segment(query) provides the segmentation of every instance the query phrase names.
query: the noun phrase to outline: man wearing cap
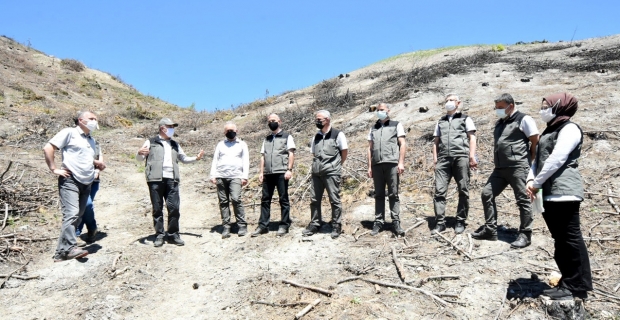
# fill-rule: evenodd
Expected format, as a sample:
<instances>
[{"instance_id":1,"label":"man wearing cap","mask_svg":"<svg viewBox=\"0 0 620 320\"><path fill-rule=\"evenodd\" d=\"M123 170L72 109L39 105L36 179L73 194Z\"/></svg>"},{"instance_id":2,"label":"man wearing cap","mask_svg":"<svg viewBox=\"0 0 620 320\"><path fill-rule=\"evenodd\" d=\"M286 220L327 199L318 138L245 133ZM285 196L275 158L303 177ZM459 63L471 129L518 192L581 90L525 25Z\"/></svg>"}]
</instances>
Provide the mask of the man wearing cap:
<instances>
[{"instance_id":1,"label":"man wearing cap","mask_svg":"<svg viewBox=\"0 0 620 320\"><path fill-rule=\"evenodd\" d=\"M95 178L95 169L104 170L106 166L103 161L95 160L96 141L91 136L91 132L97 129L97 116L91 112L79 112L77 119L77 126L72 128L65 128L55 135L43 148L46 162L51 172L58 176L58 185L62 216L62 226L54 258L55 262L66 260L81 258L88 255L88 251L81 249L77 247L76 227L85 210L88 198L90 194L91 185ZM56 167L54 156L55 150L60 150L62 154L62 163L60 168Z\"/></svg>"},{"instance_id":2,"label":"man wearing cap","mask_svg":"<svg viewBox=\"0 0 620 320\"><path fill-rule=\"evenodd\" d=\"M386 185L388 190L389 208L392 221L393 231L396 236L404 236L404 231L400 224L400 211L398 190L399 186L399 175L405 171L404 160L406 151L405 132L402 124L397 121L391 120L389 116L390 109L386 103L381 103L377 106L376 113L378 119L375 124L371 127L368 137L369 146L367 154L368 164L368 177L373 179L375 191L375 219L371 235L376 236L381 230L385 221L385 193Z\"/></svg>"},{"instance_id":3,"label":"man wearing cap","mask_svg":"<svg viewBox=\"0 0 620 320\"><path fill-rule=\"evenodd\" d=\"M261 215L259 219L259 225L255 232L250 236L254 237L268 233L269 228L271 204L274 191L277 187L281 214L281 218L278 230L276 235L280 237L288 233L291 222L290 215L290 208L288 190L288 183L292 175L294 160L295 144L292 136L281 128L282 121L278 115L274 113L268 116L267 124L271 133L265 137L261 150L261 156L259 179L262 184Z\"/></svg>"},{"instance_id":4,"label":"man wearing cap","mask_svg":"<svg viewBox=\"0 0 620 320\"><path fill-rule=\"evenodd\" d=\"M180 179L178 161L185 163L192 163L201 159L205 153L202 149L196 157L188 157L178 143L172 139L175 128L179 126L168 118L163 118L159 123L159 135L145 141L143 145L137 152L136 161L145 161L145 173L150 195L153 211L153 222L156 234L154 246L161 247L166 239L171 243L180 246L184 245L184 241L180 239L179 232L180 203L179 194L179 183ZM164 200L168 211L168 230L164 233L164 223L163 210Z\"/></svg>"}]
</instances>

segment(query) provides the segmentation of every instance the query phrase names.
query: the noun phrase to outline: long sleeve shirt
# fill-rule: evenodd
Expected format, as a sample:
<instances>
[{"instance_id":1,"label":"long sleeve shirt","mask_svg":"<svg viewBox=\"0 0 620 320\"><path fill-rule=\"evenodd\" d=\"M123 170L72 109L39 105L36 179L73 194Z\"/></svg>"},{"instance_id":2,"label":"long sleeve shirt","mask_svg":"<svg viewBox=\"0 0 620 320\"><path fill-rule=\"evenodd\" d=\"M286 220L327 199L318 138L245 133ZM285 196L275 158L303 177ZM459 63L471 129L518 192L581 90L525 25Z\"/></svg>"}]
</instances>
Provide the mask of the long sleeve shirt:
<instances>
[{"instance_id":1,"label":"long sleeve shirt","mask_svg":"<svg viewBox=\"0 0 620 320\"><path fill-rule=\"evenodd\" d=\"M235 140L231 141L227 139L219 142L215 149L210 174L210 178L233 178L248 179L249 173L249 151L246 143L237 138Z\"/></svg>"},{"instance_id":2,"label":"long sleeve shirt","mask_svg":"<svg viewBox=\"0 0 620 320\"><path fill-rule=\"evenodd\" d=\"M534 161L528 175L527 181L533 180L533 187L540 189L546 180L550 178L555 172L557 172L567 160L569 155L579 144L581 140L581 132L577 125L571 123L565 126L560 130L557 141L552 152L546 160L543 167L537 175L535 174L537 170L537 161ZM546 201L577 201L584 200L576 196L558 195L549 195L543 198Z\"/></svg>"}]
</instances>

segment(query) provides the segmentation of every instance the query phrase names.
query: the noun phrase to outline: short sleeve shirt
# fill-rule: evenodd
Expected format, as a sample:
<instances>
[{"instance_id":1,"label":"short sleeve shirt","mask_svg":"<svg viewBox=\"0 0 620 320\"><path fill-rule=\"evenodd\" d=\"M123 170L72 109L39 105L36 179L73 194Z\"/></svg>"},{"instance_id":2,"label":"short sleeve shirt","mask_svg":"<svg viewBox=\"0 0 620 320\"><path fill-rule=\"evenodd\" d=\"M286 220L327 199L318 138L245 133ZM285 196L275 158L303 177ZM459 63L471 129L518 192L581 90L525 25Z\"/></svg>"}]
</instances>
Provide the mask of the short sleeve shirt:
<instances>
[{"instance_id":1,"label":"short sleeve shirt","mask_svg":"<svg viewBox=\"0 0 620 320\"><path fill-rule=\"evenodd\" d=\"M404 130L404 128L400 122L397 125L397 137L404 137L406 134ZM368 141L373 141L373 139L372 126L371 128L367 138Z\"/></svg>"},{"instance_id":2,"label":"short sleeve shirt","mask_svg":"<svg viewBox=\"0 0 620 320\"><path fill-rule=\"evenodd\" d=\"M527 115L525 115L522 120L519 129L528 137L539 134L536 124L534 120L531 116Z\"/></svg>"},{"instance_id":3,"label":"short sleeve shirt","mask_svg":"<svg viewBox=\"0 0 620 320\"><path fill-rule=\"evenodd\" d=\"M474 123L470 116L465 119L466 131L467 132L476 131L476 128ZM435 127L433 136L438 137L442 136L438 125L439 121L438 120ZM454 114L450 116L448 116L448 121L451 121L453 118Z\"/></svg>"},{"instance_id":4,"label":"short sleeve shirt","mask_svg":"<svg viewBox=\"0 0 620 320\"><path fill-rule=\"evenodd\" d=\"M78 126L73 128L65 128L58 133L48 142L60 150L62 155L62 164L61 168L70 171L75 180L83 184L90 184L94 181L95 175L95 170L93 162L95 156L96 142L90 135L85 134L83 130Z\"/></svg>"}]
</instances>

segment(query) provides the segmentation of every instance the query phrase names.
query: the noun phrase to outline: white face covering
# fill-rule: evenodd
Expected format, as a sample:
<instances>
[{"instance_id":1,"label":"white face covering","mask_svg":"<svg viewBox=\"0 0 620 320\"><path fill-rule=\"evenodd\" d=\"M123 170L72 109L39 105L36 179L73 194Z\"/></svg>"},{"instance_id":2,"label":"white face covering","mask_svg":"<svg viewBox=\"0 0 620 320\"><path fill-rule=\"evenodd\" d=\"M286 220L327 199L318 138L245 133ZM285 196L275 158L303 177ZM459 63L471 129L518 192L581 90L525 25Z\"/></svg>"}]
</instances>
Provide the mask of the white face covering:
<instances>
[{"instance_id":1,"label":"white face covering","mask_svg":"<svg viewBox=\"0 0 620 320\"><path fill-rule=\"evenodd\" d=\"M496 115L501 119L505 118L506 116L506 110L504 109L495 109Z\"/></svg>"},{"instance_id":2,"label":"white face covering","mask_svg":"<svg viewBox=\"0 0 620 320\"><path fill-rule=\"evenodd\" d=\"M445 107L446 111L450 112L456 109L456 102L454 101L448 101L447 103L446 101Z\"/></svg>"},{"instance_id":3,"label":"white face covering","mask_svg":"<svg viewBox=\"0 0 620 320\"><path fill-rule=\"evenodd\" d=\"M541 118L543 122L548 123L552 121L556 116L552 111L553 111L553 108L546 108L548 109L542 110L539 113Z\"/></svg>"},{"instance_id":4,"label":"white face covering","mask_svg":"<svg viewBox=\"0 0 620 320\"><path fill-rule=\"evenodd\" d=\"M174 134L174 128L167 128L166 135L170 138L172 138Z\"/></svg>"},{"instance_id":5,"label":"white face covering","mask_svg":"<svg viewBox=\"0 0 620 320\"><path fill-rule=\"evenodd\" d=\"M376 114L379 119L382 120L386 119L388 115L386 111L377 111Z\"/></svg>"},{"instance_id":6,"label":"white face covering","mask_svg":"<svg viewBox=\"0 0 620 320\"><path fill-rule=\"evenodd\" d=\"M95 131L98 127L97 121L95 120L88 120L86 124L85 125L88 129L91 132Z\"/></svg>"}]
</instances>

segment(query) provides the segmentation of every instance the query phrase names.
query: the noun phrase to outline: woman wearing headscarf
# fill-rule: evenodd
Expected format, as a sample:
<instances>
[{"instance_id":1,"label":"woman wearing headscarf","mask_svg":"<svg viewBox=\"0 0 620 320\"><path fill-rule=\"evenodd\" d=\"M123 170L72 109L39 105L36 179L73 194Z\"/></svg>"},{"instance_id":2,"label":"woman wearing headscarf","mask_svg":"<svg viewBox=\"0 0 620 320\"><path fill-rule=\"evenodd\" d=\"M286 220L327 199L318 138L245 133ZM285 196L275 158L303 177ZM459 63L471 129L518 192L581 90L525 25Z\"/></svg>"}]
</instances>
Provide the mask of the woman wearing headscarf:
<instances>
[{"instance_id":1,"label":"woman wearing headscarf","mask_svg":"<svg viewBox=\"0 0 620 320\"><path fill-rule=\"evenodd\" d=\"M563 300L578 297L583 299L587 298L587 292L592 290L592 278L588 253L581 233L579 216L580 204L584 197L583 183L578 168L578 160L580 156L583 140L583 133L578 125L570 121L578 109L578 100L568 93L551 94L543 99L540 114L542 119L548 125L540 137L536 158L532 166L528 177L527 192L531 199L542 195L537 192L542 188L543 206L544 210L543 217L555 242L555 251L554 258L562 275L561 279L557 287L545 290L543 294L554 300Z\"/></svg>"}]
</instances>

